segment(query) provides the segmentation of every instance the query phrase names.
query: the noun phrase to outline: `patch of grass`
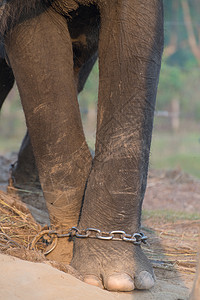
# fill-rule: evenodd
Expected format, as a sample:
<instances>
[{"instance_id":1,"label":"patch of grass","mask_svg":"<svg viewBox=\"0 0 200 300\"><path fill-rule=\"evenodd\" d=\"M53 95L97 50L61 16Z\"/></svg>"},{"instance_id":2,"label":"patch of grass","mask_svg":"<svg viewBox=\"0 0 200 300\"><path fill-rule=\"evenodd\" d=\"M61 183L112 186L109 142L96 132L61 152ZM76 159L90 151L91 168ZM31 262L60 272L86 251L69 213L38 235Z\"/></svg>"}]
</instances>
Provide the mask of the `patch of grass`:
<instances>
[{"instance_id":1,"label":"patch of grass","mask_svg":"<svg viewBox=\"0 0 200 300\"><path fill-rule=\"evenodd\" d=\"M143 210L142 213L142 218L145 220L151 218L158 220L162 220L163 222L167 221L168 222L175 222L178 220L190 220L192 221L196 220L200 220L200 213L192 213L182 212L171 210L166 210L162 209L164 210Z\"/></svg>"},{"instance_id":2,"label":"patch of grass","mask_svg":"<svg viewBox=\"0 0 200 300\"><path fill-rule=\"evenodd\" d=\"M183 132L175 134L167 132L161 132L155 131L153 136L152 143L151 151L150 166L154 169L172 169L179 168L188 173L200 179L200 132Z\"/></svg>"},{"instance_id":3,"label":"patch of grass","mask_svg":"<svg viewBox=\"0 0 200 300\"><path fill-rule=\"evenodd\" d=\"M20 145L20 141L18 137L16 138L17 137L10 138L0 137L0 155L4 155L9 152L16 152L14 151L18 152L19 150ZM22 137L21 140L22 142Z\"/></svg>"}]
</instances>

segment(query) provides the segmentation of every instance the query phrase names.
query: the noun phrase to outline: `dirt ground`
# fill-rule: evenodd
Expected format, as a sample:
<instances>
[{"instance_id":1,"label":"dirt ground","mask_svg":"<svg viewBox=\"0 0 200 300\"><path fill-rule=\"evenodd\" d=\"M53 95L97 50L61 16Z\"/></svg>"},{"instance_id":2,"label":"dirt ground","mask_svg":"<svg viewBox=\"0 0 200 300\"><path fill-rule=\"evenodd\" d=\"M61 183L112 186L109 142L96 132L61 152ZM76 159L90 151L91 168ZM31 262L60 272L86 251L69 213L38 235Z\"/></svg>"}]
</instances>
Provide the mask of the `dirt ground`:
<instances>
[{"instance_id":1,"label":"dirt ground","mask_svg":"<svg viewBox=\"0 0 200 300\"><path fill-rule=\"evenodd\" d=\"M9 171L9 166L16 158L15 154L10 154L5 157L0 157L0 263L1 267L0 286L0 300L23 299L99 299L143 300L148 299L184 300L188 299L195 275L197 243L200 220L200 181L179 170L167 171L149 171L148 185L143 207L142 230L148 237L148 244L142 247L153 264L157 280L155 287L149 291L135 291L131 293L112 293L87 285L69 274L79 277L70 267L48 261L41 253L26 249L33 238L42 228L32 217L29 211L30 210L35 219L43 225L49 221L47 212L44 208L44 204L40 205L31 194L27 193L28 204L21 203L18 197L6 193Z\"/></svg>"}]
</instances>

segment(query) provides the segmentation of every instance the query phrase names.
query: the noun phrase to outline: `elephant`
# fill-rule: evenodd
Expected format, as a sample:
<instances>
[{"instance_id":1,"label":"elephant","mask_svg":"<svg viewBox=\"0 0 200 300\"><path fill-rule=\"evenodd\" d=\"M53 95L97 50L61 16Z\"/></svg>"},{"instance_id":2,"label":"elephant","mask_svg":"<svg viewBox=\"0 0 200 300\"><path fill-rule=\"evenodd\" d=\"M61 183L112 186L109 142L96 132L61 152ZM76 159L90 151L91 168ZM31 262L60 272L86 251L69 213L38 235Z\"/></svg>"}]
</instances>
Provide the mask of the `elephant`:
<instances>
[{"instance_id":1,"label":"elephant","mask_svg":"<svg viewBox=\"0 0 200 300\"><path fill-rule=\"evenodd\" d=\"M67 249L73 250L71 265L80 272L85 282L112 291L131 291L135 289L150 289L154 284L155 278L151 264L143 252L140 243L143 237L140 233L142 204L146 187L155 103L163 48L163 0L146 1L126 0L8 0L3 2L0 11L0 27L1 41L4 45L5 58L0 59L4 70L0 80L7 82L1 90L1 105L15 78L19 91L28 130L20 149L17 166L12 170L17 183L23 182L23 171L32 178L32 184L39 179L49 213L52 228L58 228L62 233L76 225L79 230L98 232L93 238L77 238L65 242L61 239L53 252L57 260L64 261ZM84 134L77 98L77 92L81 91L98 55L99 68L99 84L95 154L92 159ZM118 235L119 239L111 240L112 235ZM108 234L102 238L98 234L103 232ZM135 241L127 236L138 237Z\"/></svg>"}]
</instances>

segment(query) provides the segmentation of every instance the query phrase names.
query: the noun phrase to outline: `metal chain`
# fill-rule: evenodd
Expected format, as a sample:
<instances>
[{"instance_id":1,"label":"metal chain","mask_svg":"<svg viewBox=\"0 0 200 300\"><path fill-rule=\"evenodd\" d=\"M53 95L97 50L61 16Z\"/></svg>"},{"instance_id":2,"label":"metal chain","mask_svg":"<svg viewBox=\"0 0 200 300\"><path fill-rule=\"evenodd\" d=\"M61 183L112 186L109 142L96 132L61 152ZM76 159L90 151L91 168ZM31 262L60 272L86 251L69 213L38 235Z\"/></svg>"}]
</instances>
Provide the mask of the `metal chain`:
<instances>
[{"instance_id":1,"label":"metal chain","mask_svg":"<svg viewBox=\"0 0 200 300\"><path fill-rule=\"evenodd\" d=\"M29 245L29 250L34 250L36 247L37 242L42 238L44 238L45 235L52 239L51 240L51 245L48 251L47 251L42 254L46 255L53 251L55 248L57 244L57 239L67 237L71 238L75 237L80 238L93 238L103 240L121 241L130 242L134 244L135 245L141 245L141 242L142 243L146 244L147 236L145 236L141 231L140 233L128 234L124 231L120 230L116 230L108 232L102 231L99 229L93 228L81 229L83 230L76 228L78 227L73 227L66 232L67 233L62 233L62 234L54 230L44 230L37 234Z\"/></svg>"}]
</instances>

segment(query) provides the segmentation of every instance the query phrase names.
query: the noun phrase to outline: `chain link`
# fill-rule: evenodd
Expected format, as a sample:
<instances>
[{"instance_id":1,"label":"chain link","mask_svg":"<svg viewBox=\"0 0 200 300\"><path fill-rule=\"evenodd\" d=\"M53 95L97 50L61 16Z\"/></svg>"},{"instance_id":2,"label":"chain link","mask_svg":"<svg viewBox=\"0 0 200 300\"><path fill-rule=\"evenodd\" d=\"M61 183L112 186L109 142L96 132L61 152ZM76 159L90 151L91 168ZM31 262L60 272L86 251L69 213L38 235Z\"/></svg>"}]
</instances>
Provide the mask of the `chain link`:
<instances>
[{"instance_id":1,"label":"chain link","mask_svg":"<svg viewBox=\"0 0 200 300\"><path fill-rule=\"evenodd\" d=\"M141 245L141 242L142 243L146 244L147 236L145 236L141 231L140 233L128 234L124 231L120 230L116 230L108 232L102 231L99 229L94 228L78 229L77 227L73 227L70 229L65 233L59 233L58 231L54 230L44 230L40 232L37 234L29 245L29 249L33 251L36 247L37 242L38 243L41 238L45 238L45 236L49 237L51 240L51 245L49 245L49 249L45 252L42 254L46 255L50 253L50 252L54 250L57 244L57 239L66 237L73 238L73 237L80 238L93 238L103 240L121 241L130 242L134 244L135 245Z\"/></svg>"}]
</instances>

